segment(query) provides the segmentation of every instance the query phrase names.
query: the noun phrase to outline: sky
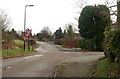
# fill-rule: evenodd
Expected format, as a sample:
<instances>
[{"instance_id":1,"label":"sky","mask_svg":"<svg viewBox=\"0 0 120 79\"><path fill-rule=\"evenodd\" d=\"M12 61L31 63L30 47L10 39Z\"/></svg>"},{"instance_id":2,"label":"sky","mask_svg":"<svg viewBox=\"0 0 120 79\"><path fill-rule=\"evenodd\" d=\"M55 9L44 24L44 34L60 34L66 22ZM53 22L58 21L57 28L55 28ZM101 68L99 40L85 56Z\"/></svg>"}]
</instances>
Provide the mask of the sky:
<instances>
[{"instance_id":1,"label":"sky","mask_svg":"<svg viewBox=\"0 0 120 79\"><path fill-rule=\"evenodd\" d=\"M48 26L49 28L52 32L53 34L60 26L63 30L65 28L65 24L69 24L72 23L76 29L77 27L78 22L76 21L74 17L78 16L76 17L78 18L80 14L76 14L78 13L76 12L80 10L79 9L78 7L76 11L75 4L76 4L76 0L0 0L0 9L5 10L5 11L8 15L11 21L11 28L13 28L17 31L22 30L23 32L24 28L24 11L25 5L34 5L34 7L27 7L26 10L27 14L26 12L26 28L32 29L32 34L40 32L43 28L44 26ZM103 3L107 0L87 0L86 4L88 5L92 5L105 4ZM113 4L116 4L116 0L115 1Z\"/></svg>"}]
</instances>

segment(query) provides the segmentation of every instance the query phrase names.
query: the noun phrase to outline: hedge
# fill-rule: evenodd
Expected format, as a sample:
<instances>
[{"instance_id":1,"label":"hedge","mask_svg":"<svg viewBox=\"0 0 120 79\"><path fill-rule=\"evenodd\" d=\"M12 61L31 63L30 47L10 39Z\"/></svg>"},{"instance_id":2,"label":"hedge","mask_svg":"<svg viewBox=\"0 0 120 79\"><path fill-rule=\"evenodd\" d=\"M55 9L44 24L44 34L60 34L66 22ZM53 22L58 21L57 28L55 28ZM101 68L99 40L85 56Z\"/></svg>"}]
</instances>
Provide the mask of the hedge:
<instances>
[{"instance_id":1,"label":"hedge","mask_svg":"<svg viewBox=\"0 0 120 79\"><path fill-rule=\"evenodd\" d=\"M117 62L117 67L119 74L120 72L120 40L119 42L120 38L120 29L116 27L113 29L112 30L113 26L109 26L107 27L106 28L104 34L105 34L104 45L105 43L104 48L105 54L109 62Z\"/></svg>"},{"instance_id":2,"label":"hedge","mask_svg":"<svg viewBox=\"0 0 120 79\"><path fill-rule=\"evenodd\" d=\"M86 41L86 47L87 49L92 51L93 49L94 51L94 40L93 39L89 39L87 40Z\"/></svg>"},{"instance_id":3,"label":"hedge","mask_svg":"<svg viewBox=\"0 0 120 79\"><path fill-rule=\"evenodd\" d=\"M86 40L85 39L81 39L80 41L79 39L79 47L83 49L86 49Z\"/></svg>"},{"instance_id":4,"label":"hedge","mask_svg":"<svg viewBox=\"0 0 120 79\"><path fill-rule=\"evenodd\" d=\"M94 50L94 40L92 39L87 39L89 40L84 39L80 39L82 40L79 40L79 47L82 49Z\"/></svg>"}]
</instances>

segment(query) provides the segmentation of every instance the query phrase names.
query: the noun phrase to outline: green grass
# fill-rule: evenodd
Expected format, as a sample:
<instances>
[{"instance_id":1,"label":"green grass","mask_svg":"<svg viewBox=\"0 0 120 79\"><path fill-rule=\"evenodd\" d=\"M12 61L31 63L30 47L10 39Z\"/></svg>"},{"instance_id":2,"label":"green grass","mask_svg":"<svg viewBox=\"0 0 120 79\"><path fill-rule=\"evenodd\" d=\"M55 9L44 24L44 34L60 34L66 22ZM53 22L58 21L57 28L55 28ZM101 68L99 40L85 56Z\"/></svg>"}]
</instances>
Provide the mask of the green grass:
<instances>
[{"instance_id":1,"label":"green grass","mask_svg":"<svg viewBox=\"0 0 120 79\"><path fill-rule=\"evenodd\" d=\"M30 51L28 51L28 46L26 46L26 50L24 52L23 47L21 50L21 47L24 43L24 41L20 40L13 40L15 41L15 45L11 47L13 48L6 50L6 49L2 51L2 55L0 55L1 56L5 57L10 56L12 57L21 56L34 53L38 51L34 50L32 51L32 46L30 46ZM34 49L35 49L35 45L33 48ZM26 43L27 45L27 42Z\"/></svg>"},{"instance_id":2,"label":"green grass","mask_svg":"<svg viewBox=\"0 0 120 79\"><path fill-rule=\"evenodd\" d=\"M56 73L56 77L59 77L63 70L63 63L59 64L58 63ZM55 79L56 79L56 78L55 77Z\"/></svg>"},{"instance_id":3,"label":"green grass","mask_svg":"<svg viewBox=\"0 0 120 79\"><path fill-rule=\"evenodd\" d=\"M20 40L14 40L16 44L24 44L24 41Z\"/></svg>"},{"instance_id":4,"label":"green grass","mask_svg":"<svg viewBox=\"0 0 120 79\"><path fill-rule=\"evenodd\" d=\"M20 40L14 40L16 45L23 45L24 43L24 41Z\"/></svg>"},{"instance_id":5,"label":"green grass","mask_svg":"<svg viewBox=\"0 0 120 79\"><path fill-rule=\"evenodd\" d=\"M97 68L96 68L94 76L97 77L116 77L114 76L118 75L117 68L116 69L117 63L115 62L111 63L106 60L108 59L103 59L105 60L100 61L98 64Z\"/></svg>"},{"instance_id":6,"label":"green grass","mask_svg":"<svg viewBox=\"0 0 120 79\"><path fill-rule=\"evenodd\" d=\"M2 51L2 55L3 57L6 56L10 56L23 55L27 54L34 53L37 51L35 50L32 51L32 46L30 46L30 51L28 51L28 47L27 46L25 52L23 49L19 48L11 49Z\"/></svg>"}]
</instances>

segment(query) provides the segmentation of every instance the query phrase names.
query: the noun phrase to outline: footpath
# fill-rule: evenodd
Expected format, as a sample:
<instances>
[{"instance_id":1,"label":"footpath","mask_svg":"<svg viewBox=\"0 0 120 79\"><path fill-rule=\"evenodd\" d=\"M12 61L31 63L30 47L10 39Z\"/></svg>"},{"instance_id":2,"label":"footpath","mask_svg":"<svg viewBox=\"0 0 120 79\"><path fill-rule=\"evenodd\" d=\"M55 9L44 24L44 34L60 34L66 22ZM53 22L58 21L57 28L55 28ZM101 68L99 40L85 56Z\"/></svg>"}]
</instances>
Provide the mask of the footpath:
<instances>
[{"instance_id":1,"label":"footpath","mask_svg":"<svg viewBox=\"0 0 120 79\"><path fill-rule=\"evenodd\" d=\"M102 52L97 52L83 51L83 55L82 53L80 57L71 58L66 60L65 60L58 65L56 69L55 77L90 77L90 75L93 71L93 67L94 67L96 63L99 59L104 57L104 53ZM77 52L79 52L78 50ZM81 53L81 50L80 51Z\"/></svg>"}]
</instances>

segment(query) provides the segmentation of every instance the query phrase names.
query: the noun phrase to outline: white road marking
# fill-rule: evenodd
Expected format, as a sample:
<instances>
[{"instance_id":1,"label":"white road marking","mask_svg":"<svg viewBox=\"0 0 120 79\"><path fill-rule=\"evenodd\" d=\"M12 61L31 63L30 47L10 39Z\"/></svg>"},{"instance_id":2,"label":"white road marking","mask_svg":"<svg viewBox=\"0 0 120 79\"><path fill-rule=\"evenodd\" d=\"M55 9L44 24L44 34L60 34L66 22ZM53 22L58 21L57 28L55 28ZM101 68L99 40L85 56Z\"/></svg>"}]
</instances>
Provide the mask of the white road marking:
<instances>
[{"instance_id":1,"label":"white road marking","mask_svg":"<svg viewBox=\"0 0 120 79\"><path fill-rule=\"evenodd\" d=\"M41 48L38 48L35 50L43 52L49 52Z\"/></svg>"},{"instance_id":2,"label":"white road marking","mask_svg":"<svg viewBox=\"0 0 120 79\"><path fill-rule=\"evenodd\" d=\"M83 54L88 54L99 55L104 55L104 53L95 53L91 52L93 53L85 53Z\"/></svg>"},{"instance_id":3,"label":"white road marking","mask_svg":"<svg viewBox=\"0 0 120 79\"><path fill-rule=\"evenodd\" d=\"M72 53L70 52L64 52L67 53Z\"/></svg>"},{"instance_id":4,"label":"white road marking","mask_svg":"<svg viewBox=\"0 0 120 79\"><path fill-rule=\"evenodd\" d=\"M9 69L13 66L9 66L5 69Z\"/></svg>"},{"instance_id":5,"label":"white road marking","mask_svg":"<svg viewBox=\"0 0 120 79\"><path fill-rule=\"evenodd\" d=\"M34 60L27 60L29 61L24 61L26 62L30 62Z\"/></svg>"},{"instance_id":6,"label":"white road marking","mask_svg":"<svg viewBox=\"0 0 120 79\"><path fill-rule=\"evenodd\" d=\"M36 57L40 57L44 55L34 55L32 56L28 56L23 58L29 58Z\"/></svg>"},{"instance_id":7,"label":"white road marking","mask_svg":"<svg viewBox=\"0 0 120 79\"><path fill-rule=\"evenodd\" d=\"M34 55L38 57L44 56L42 55Z\"/></svg>"}]
</instances>

